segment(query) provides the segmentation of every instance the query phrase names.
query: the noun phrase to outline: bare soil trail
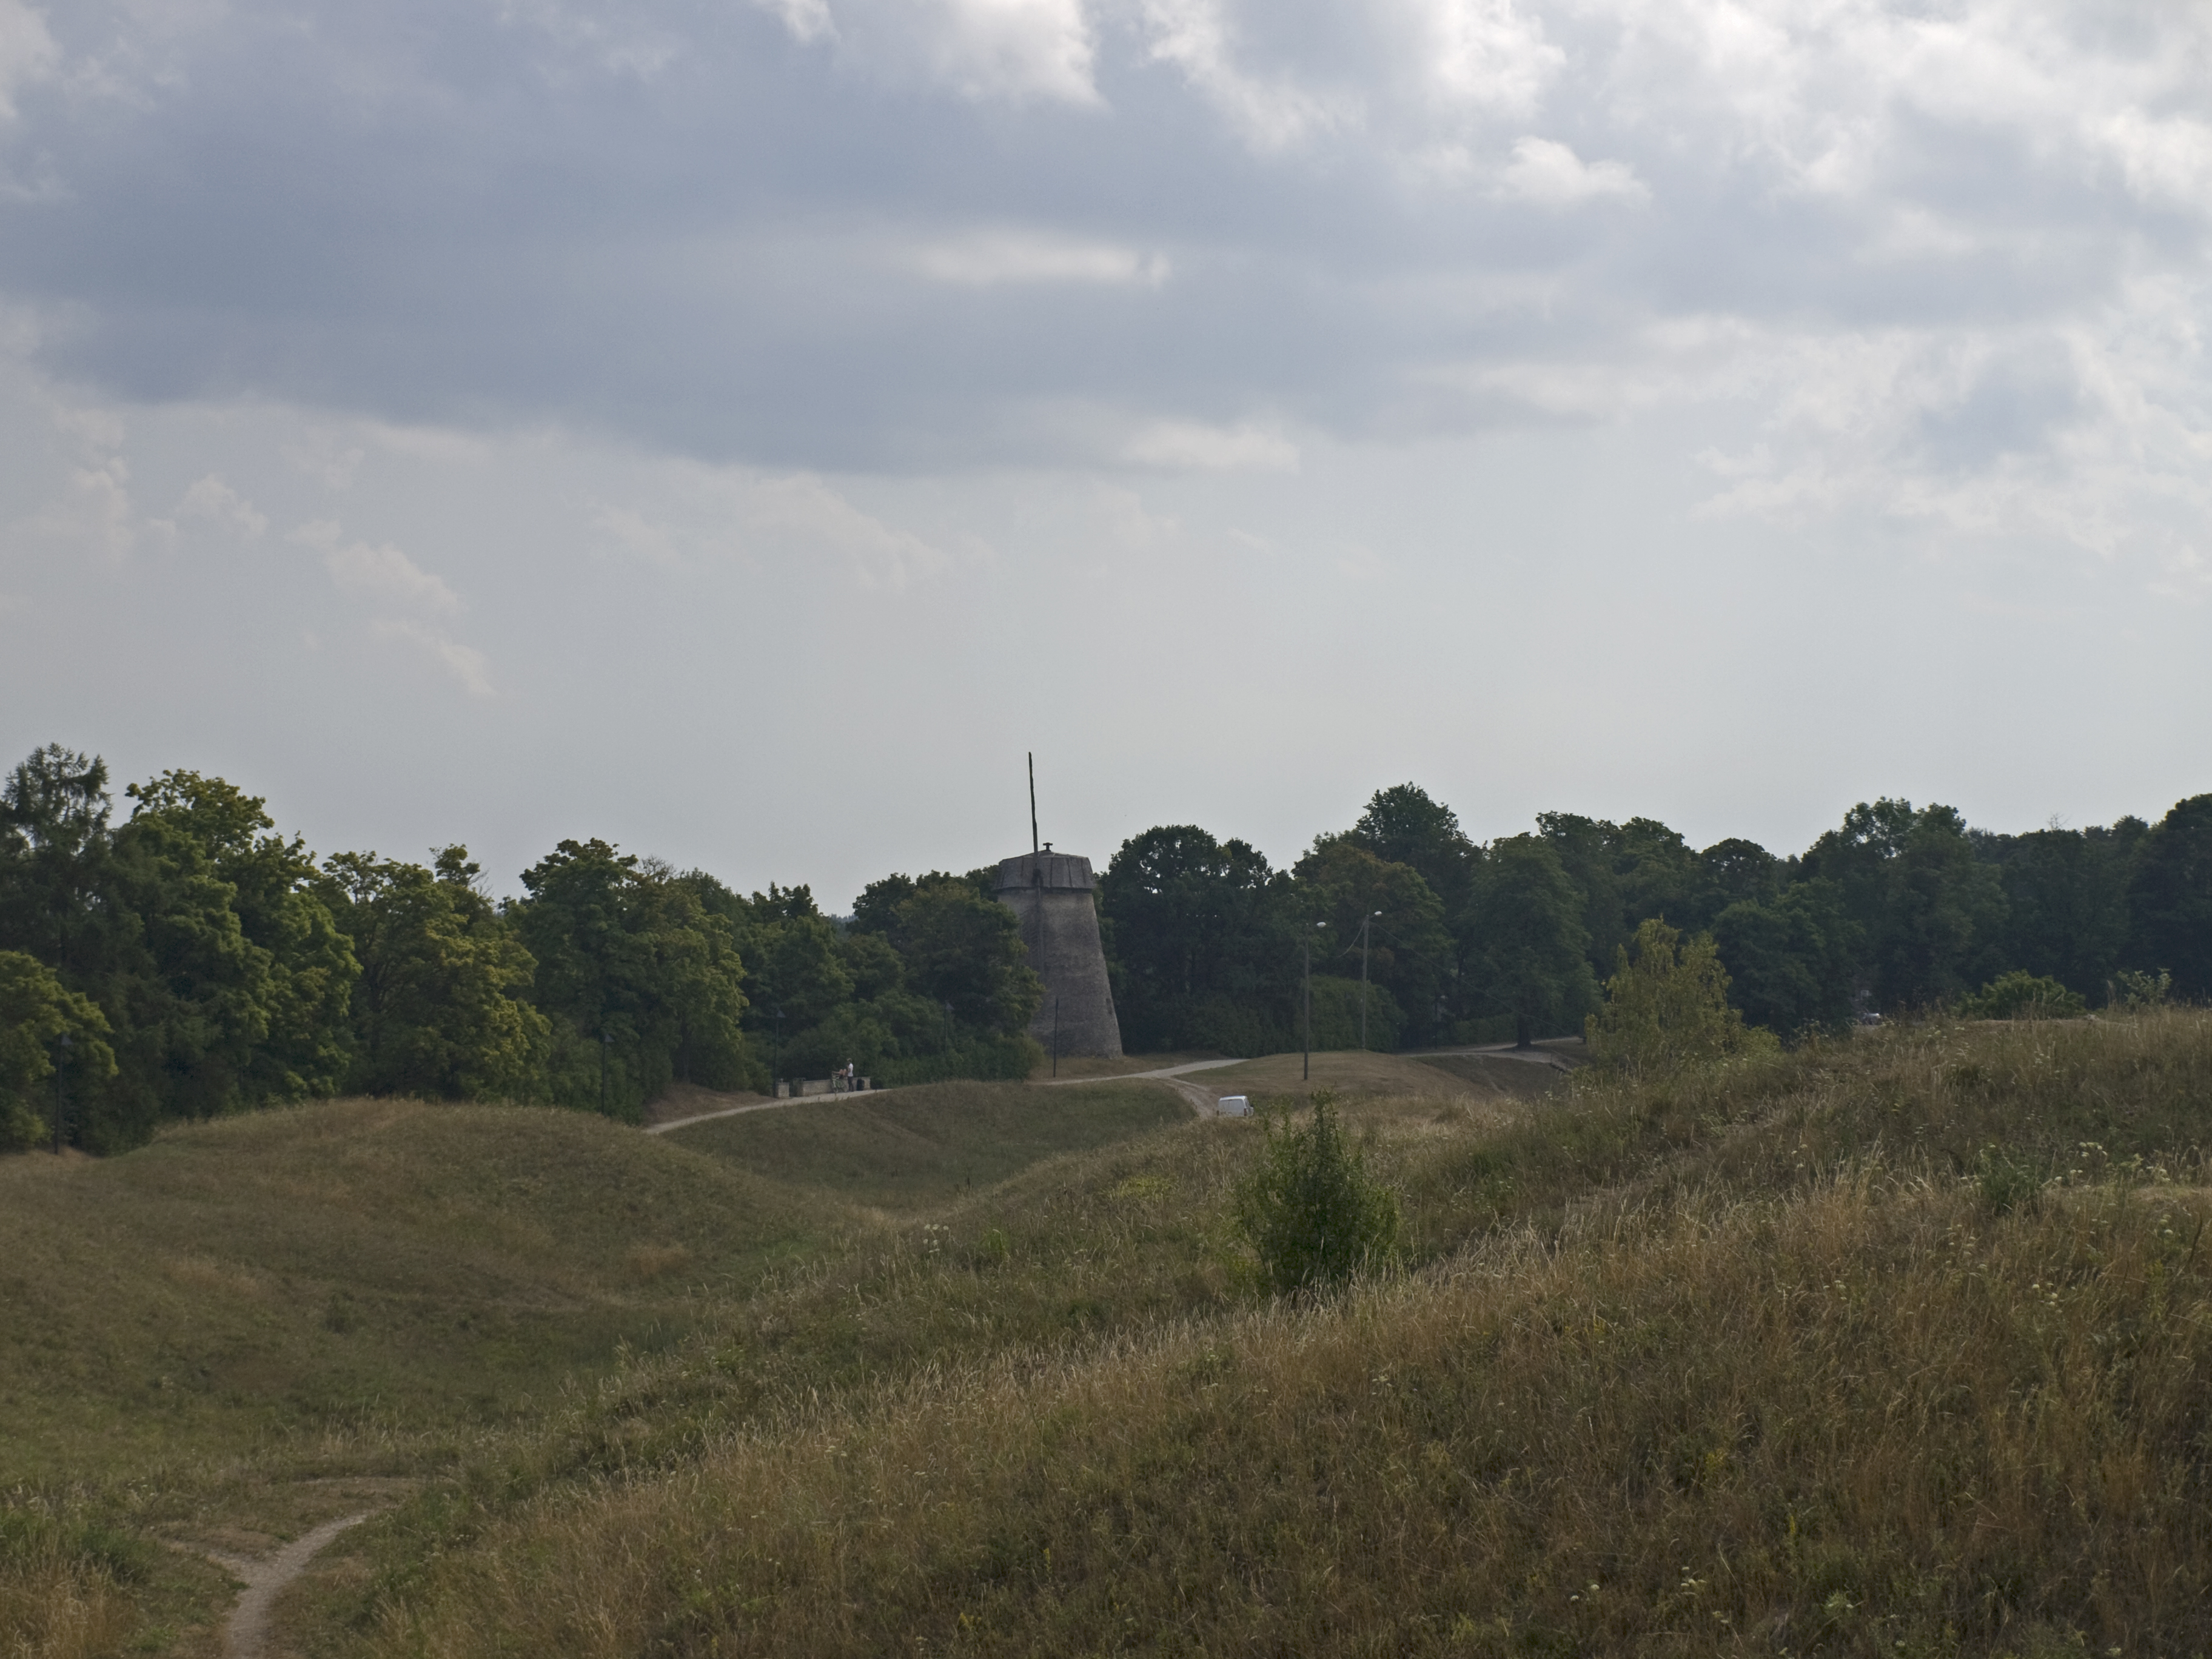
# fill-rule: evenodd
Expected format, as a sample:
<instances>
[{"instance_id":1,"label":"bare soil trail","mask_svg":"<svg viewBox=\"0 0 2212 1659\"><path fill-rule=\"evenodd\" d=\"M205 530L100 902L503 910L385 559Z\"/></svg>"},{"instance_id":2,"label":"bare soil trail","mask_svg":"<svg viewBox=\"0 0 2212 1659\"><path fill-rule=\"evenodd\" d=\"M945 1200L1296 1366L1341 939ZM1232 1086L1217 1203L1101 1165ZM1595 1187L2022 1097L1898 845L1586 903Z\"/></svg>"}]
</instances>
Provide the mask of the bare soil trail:
<instances>
[{"instance_id":1,"label":"bare soil trail","mask_svg":"<svg viewBox=\"0 0 2212 1659\"><path fill-rule=\"evenodd\" d=\"M276 1596L303 1574L317 1555L344 1532L375 1516L380 1508L371 1508L325 1522L270 1554L255 1558L212 1553L208 1557L245 1583L226 1627L223 1650L227 1659L266 1659L270 1614Z\"/></svg>"}]
</instances>

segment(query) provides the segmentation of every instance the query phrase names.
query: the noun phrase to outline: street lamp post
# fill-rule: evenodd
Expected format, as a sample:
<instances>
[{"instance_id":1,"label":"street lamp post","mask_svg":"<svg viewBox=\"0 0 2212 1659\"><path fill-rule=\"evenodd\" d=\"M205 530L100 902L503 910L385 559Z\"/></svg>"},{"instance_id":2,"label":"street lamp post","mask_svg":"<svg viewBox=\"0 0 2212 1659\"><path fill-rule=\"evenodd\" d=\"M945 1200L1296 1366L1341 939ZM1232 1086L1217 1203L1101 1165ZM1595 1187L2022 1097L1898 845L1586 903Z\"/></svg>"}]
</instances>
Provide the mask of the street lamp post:
<instances>
[{"instance_id":1,"label":"street lamp post","mask_svg":"<svg viewBox=\"0 0 2212 1659\"><path fill-rule=\"evenodd\" d=\"M1054 1015L1052 1032L1052 1077L1056 1079L1060 1000L1057 994L1054 999Z\"/></svg>"}]
</instances>

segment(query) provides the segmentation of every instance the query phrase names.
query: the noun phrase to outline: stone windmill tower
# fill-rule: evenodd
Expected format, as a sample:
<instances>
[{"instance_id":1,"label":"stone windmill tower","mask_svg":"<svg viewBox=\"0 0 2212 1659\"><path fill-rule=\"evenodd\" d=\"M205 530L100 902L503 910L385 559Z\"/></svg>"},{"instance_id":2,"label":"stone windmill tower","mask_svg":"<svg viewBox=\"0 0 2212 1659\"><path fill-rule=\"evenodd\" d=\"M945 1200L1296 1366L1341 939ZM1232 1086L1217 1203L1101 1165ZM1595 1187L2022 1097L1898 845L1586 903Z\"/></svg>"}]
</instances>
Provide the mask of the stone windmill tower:
<instances>
[{"instance_id":1,"label":"stone windmill tower","mask_svg":"<svg viewBox=\"0 0 2212 1659\"><path fill-rule=\"evenodd\" d=\"M1121 1057L1122 1048L1103 955L1095 902L1095 878L1088 858L1060 853L1037 842L1033 756L1030 763L1033 852L1000 862L994 887L997 899L1015 911L1031 966L1044 981L1045 999L1029 1029L1030 1036L1060 1054Z\"/></svg>"}]
</instances>

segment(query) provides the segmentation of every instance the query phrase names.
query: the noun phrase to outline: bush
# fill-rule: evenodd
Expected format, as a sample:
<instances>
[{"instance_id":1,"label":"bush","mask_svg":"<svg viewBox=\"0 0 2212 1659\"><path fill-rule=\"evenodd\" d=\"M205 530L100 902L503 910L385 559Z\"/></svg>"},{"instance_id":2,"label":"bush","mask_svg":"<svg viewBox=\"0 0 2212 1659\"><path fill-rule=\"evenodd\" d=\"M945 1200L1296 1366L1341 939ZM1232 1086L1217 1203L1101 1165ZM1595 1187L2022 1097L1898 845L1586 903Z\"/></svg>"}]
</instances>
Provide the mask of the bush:
<instances>
[{"instance_id":1,"label":"bush","mask_svg":"<svg viewBox=\"0 0 2212 1659\"><path fill-rule=\"evenodd\" d=\"M1358 979L1316 974L1312 976L1312 1047L1318 1051L1349 1050L1360 1048L1363 987ZM1407 1019L1395 997L1384 987L1370 982L1363 988L1366 1012L1364 1048L1377 1052L1395 1051ZM1293 1032L1299 1031L1303 1022L1303 1008L1293 1005Z\"/></svg>"},{"instance_id":2,"label":"bush","mask_svg":"<svg viewBox=\"0 0 2212 1659\"><path fill-rule=\"evenodd\" d=\"M1234 1212L1239 1230L1255 1249L1270 1289L1285 1294L1325 1286L1389 1261L1395 1255L1401 1218L1396 1194L1365 1172L1363 1157L1347 1141L1334 1110L1333 1091L1315 1091L1311 1121L1300 1128L1288 1113L1266 1121L1267 1142L1260 1164L1238 1188Z\"/></svg>"},{"instance_id":3,"label":"bush","mask_svg":"<svg viewBox=\"0 0 2212 1659\"><path fill-rule=\"evenodd\" d=\"M1962 1002L1960 1012L1963 1018L1986 1019L2023 1019L2076 1017L2087 1012L2084 1000L2053 979L2016 969L1990 982Z\"/></svg>"},{"instance_id":4,"label":"bush","mask_svg":"<svg viewBox=\"0 0 2212 1659\"><path fill-rule=\"evenodd\" d=\"M2164 1006L2169 998L2172 976L2166 970L2160 969L2154 974L2142 971L2123 970L2118 974L2113 999L2119 1006L2132 1012Z\"/></svg>"},{"instance_id":5,"label":"bush","mask_svg":"<svg viewBox=\"0 0 2212 1659\"><path fill-rule=\"evenodd\" d=\"M1619 951L1617 973L1607 982L1605 1006L1587 1021L1587 1039L1592 1060L1621 1072L1654 1077L1740 1054L1774 1050L1778 1045L1772 1033L1745 1026L1741 1013L1727 1001L1729 981L1711 935L1698 934L1683 943L1679 931L1656 919L1644 921L1636 934L1634 959L1626 946Z\"/></svg>"}]
</instances>

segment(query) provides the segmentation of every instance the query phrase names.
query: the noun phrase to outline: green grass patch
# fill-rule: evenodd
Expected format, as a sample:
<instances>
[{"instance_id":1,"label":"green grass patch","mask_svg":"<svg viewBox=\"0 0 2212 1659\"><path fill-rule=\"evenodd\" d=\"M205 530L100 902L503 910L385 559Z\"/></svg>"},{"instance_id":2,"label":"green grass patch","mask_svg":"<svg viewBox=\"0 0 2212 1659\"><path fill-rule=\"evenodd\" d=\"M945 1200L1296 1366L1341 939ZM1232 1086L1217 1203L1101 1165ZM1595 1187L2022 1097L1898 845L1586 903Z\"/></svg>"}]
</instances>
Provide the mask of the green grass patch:
<instances>
[{"instance_id":1,"label":"green grass patch","mask_svg":"<svg viewBox=\"0 0 2212 1659\"><path fill-rule=\"evenodd\" d=\"M1054 1087L1022 1083L954 1082L923 1085L856 1097L834 1097L699 1123L671 1132L666 1138L695 1152L725 1160L762 1179L887 1210L914 1211L945 1204L1006 1180L1043 1159L1105 1146L1188 1118L1188 1110L1172 1091L1152 1083L1107 1082Z\"/></svg>"}]
</instances>

